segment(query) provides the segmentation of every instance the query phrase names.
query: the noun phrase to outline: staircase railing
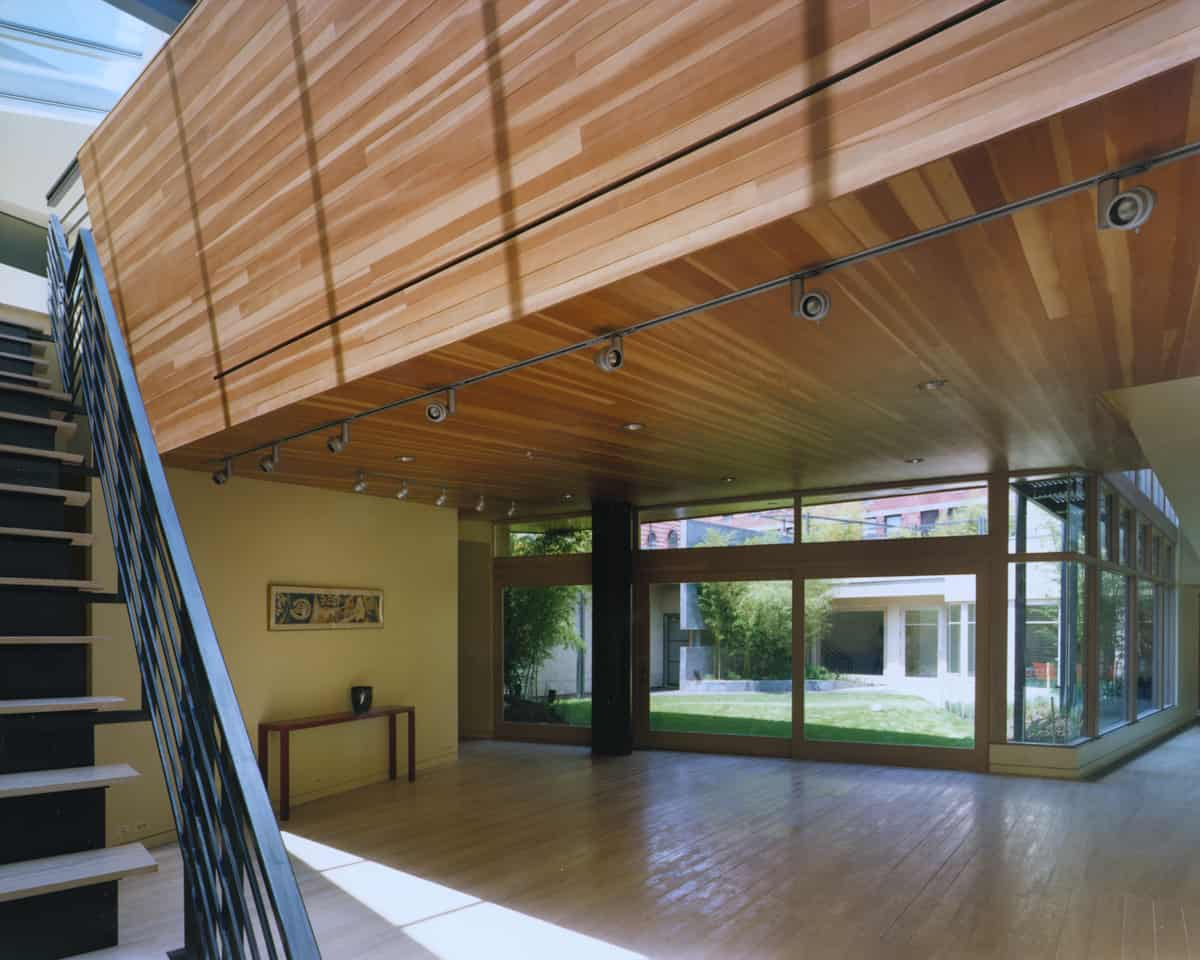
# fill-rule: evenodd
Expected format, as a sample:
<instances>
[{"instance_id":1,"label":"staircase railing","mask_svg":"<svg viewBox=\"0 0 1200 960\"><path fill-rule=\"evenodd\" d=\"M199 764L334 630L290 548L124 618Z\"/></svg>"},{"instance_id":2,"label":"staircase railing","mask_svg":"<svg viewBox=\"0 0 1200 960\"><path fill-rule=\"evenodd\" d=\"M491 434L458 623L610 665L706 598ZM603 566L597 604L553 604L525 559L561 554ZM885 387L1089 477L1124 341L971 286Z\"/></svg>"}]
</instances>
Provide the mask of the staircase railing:
<instances>
[{"instance_id":1,"label":"staircase railing","mask_svg":"<svg viewBox=\"0 0 1200 960\"><path fill-rule=\"evenodd\" d=\"M91 232L81 230L70 257L60 221L51 217L48 248L49 305L64 383L88 414L93 449L113 537L121 589L127 603L141 677L143 698L154 730L184 865L185 948L181 955L193 958L319 958L319 951L252 749L244 722L185 541Z\"/></svg>"}]
</instances>

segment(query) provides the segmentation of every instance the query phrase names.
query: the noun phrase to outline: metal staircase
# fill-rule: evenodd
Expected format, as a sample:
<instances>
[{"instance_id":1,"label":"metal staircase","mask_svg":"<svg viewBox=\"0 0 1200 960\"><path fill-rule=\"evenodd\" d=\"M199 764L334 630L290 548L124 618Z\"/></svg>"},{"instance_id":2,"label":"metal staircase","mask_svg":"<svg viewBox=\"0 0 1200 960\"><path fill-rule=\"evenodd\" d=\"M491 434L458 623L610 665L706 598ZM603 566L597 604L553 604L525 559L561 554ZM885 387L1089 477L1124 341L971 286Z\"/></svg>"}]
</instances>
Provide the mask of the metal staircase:
<instances>
[{"instance_id":1,"label":"metal staircase","mask_svg":"<svg viewBox=\"0 0 1200 960\"><path fill-rule=\"evenodd\" d=\"M171 957L205 960L228 958L319 958L313 932L278 830L170 495L90 231L81 231L71 255L58 219L50 224L48 265L52 336L0 314L0 711L0 959L55 960L117 945L117 889L120 878L157 869L153 857L139 844L105 848L105 788L138 776L127 764L95 765L94 730L100 724L148 720L155 736L184 866L183 899L168 906L184 916L185 942ZM122 699L90 688L90 656L100 656L105 641L89 634L89 608L98 602L127 605L141 677L141 709L121 709ZM117 561L120 592L110 594L88 577L89 509L94 479L101 488ZM65 449L65 442L79 431L92 457Z\"/></svg>"},{"instance_id":2,"label":"metal staircase","mask_svg":"<svg viewBox=\"0 0 1200 960\"><path fill-rule=\"evenodd\" d=\"M94 728L100 710L121 705L122 698L98 695L90 687L89 655L96 638L89 635L89 605L121 601L88 578L88 553L92 540L86 531L91 473L82 455L62 451L62 443L77 432L79 412L69 395L50 380L46 352L54 343L43 333L0 313L0 609L4 610L0 634L0 955L27 960L63 957L117 943L117 885L119 878L156 869L155 861L139 843L108 849L105 845L105 788L138 776L129 765L95 765Z\"/></svg>"}]
</instances>

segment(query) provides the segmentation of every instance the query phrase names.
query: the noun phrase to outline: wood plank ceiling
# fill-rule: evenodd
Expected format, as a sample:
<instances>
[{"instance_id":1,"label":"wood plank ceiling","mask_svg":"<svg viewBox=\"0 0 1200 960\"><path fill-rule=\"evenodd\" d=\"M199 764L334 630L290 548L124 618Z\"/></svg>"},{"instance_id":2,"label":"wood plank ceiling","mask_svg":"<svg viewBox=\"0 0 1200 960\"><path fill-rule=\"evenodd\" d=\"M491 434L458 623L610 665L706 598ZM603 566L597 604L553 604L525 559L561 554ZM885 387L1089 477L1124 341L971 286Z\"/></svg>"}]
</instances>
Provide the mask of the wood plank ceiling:
<instances>
[{"instance_id":1,"label":"wood plank ceiling","mask_svg":"<svg viewBox=\"0 0 1200 960\"><path fill-rule=\"evenodd\" d=\"M610 326L614 315L638 315L772 267L789 266L949 209L966 208L990 190L983 175L942 184L942 164L924 189L902 177L889 189L915 209L894 216L869 192L847 206L772 226L776 221L1200 56L1200 3L1185 0L656 0L223 0L201 4L82 149L80 162L97 240L160 447L169 450L369 374L378 378L354 389L376 396L463 366L568 336L572 325ZM487 242L858 64L861 71L727 136L223 378L214 375ZM733 336L779 401L814 396L815 383L780 384L756 331L786 339L753 305L738 313ZM694 406L694 381L726 375L722 360L692 355L671 330L658 346L683 362L679 395ZM397 372L398 363L530 314L529 323ZM905 377L921 366L911 344L875 355L871 362ZM745 426L752 436L772 428L820 438L831 425L769 421ZM846 283L846 299L883 295L877 267ZM636 361L623 382L668 389L672 376L639 369ZM707 253L702 249L761 227L755 239ZM675 476L702 465L681 452ZM616 416L648 391L605 407ZM588 440L621 459L609 439ZM853 213L865 204L873 225Z\"/></svg>"},{"instance_id":2,"label":"wood plank ceiling","mask_svg":"<svg viewBox=\"0 0 1200 960\"><path fill-rule=\"evenodd\" d=\"M413 500L430 501L444 483L463 509L482 493L492 514L516 500L523 508L557 503L561 495L629 497L640 503L1066 464L1111 470L1141 464L1142 454L1130 430L1100 399L1106 390L1200 374L1200 241L1191 212L1200 208L1200 159L1192 157L1135 178L1158 192L1155 213L1138 234L1096 230L1094 189L824 275L818 283L832 296L832 312L821 327L792 319L783 290L664 325L628 339L626 369L612 375L598 371L587 354L573 355L461 390L457 415L438 427L425 422L419 403L357 423L348 451L333 457L318 436L287 445L274 480L348 489L359 468L375 473L370 492L391 496L402 476L411 482ZM226 430L172 452L169 463L208 469L224 454L698 302L798 269L1200 141L1200 69L1193 63L864 189ZM914 386L934 376L950 381L944 390L926 394ZM235 465L240 474L256 473L252 456ZM645 424L637 433L621 429L629 421Z\"/></svg>"}]
</instances>

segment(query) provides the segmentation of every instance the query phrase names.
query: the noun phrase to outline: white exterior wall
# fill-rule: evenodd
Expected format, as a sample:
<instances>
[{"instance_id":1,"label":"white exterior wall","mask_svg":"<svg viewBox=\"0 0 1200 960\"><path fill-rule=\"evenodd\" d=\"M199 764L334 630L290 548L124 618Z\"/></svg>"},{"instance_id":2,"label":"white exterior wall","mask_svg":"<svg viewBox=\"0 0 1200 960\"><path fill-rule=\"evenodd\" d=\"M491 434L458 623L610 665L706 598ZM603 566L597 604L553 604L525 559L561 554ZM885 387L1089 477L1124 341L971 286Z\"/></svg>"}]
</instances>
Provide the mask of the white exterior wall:
<instances>
[{"instance_id":1,"label":"white exterior wall","mask_svg":"<svg viewBox=\"0 0 1200 960\"><path fill-rule=\"evenodd\" d=\"M535 690L528 693L535 698L544 697L550 689L554 689L559 697L590 695L592 682L592 614L591 597L589 591L584 607L581 626L584 643L584 690L578 690L578 676L577 672L579 652L575 649L559 648L553 651L540 670ZM579 614L575 612L574 617L578 618Z\"/></svg>"},{"instance_id":2,"label":"white exterior wall","mask_svg":"<svg viewBox=\"0 0 1200 960\"><path fill-rule=\"evenodd\" d=\"M655 584L650 586L650 684L652 688L664 686L664 616L671 613L678 614L680 610L680 590L678 584ZM678 678L673 679L678 683Z\"/></svg>"},{"instance_id":3,"label":"white exterior wall","mask_svg":"<svg viewBox=\"0 0 1200 960\"><path fill-rule=\"evenodd\" d=\"M920 696L940 706L949 703L973 704L976 678L967 672L966 640L967 630L964 618L960 640L963 644L959 673L949 673L948 628L948 604L975 602L975 577L957 575L944 577L907 577L847 580L833 583L832 595L834 611L882 611L884 615L884 642L883 675L862 675L857 680ZM938 675L934 677L911 677L906 674L906 611L915 609L936 609L938 613Z\"/></svg>"}]
</instances>

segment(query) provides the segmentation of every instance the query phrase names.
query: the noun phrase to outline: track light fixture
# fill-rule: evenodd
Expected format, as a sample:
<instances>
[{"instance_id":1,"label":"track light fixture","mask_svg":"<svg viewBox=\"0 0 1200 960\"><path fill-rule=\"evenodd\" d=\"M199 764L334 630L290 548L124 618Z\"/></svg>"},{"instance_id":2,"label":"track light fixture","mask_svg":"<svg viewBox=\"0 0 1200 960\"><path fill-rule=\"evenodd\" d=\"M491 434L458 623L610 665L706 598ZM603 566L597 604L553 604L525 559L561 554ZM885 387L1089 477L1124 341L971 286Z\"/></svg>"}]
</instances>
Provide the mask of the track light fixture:
<instances>
[{"instance_id":1,"label":"track light fixture","mask_svg":"<svg viewBox=\"0 0 1200 960\"><path fill-rule=\"evenodd\" d=\"M486 506L485 497L480 494L474 508L477 513L481 513L484 512Z\"/></svg>"},{"instance_id":2,"label":"track light fixture","mask_svg":"<svg viewBox=\"0 0 1200 960\"><path fill-rule=\"evenodd\" d=\"M442 507L446 505L448 498L446 488L443 487L435 501L435 506Z\"/></svg>"},{"instance_id":3,"label":"track light fixture","mask_svg":"<svg viewBox=\"0 0 1200 960\"><path fill-rule=\"evenodd\" d=\"M1137 230L1149 219L1155 205L1156 195L1152 189L1144 186L1138 186L1121 192L1119 178L1113 177L1099 182L1097 187L1098 209L1098 229Z\"/></svg>"},{"instance_id":4,"label":"track light fixture","mask_svg":"<svg viewBox=\"0 0 1200 960\"><path fill-rule=\"evenodd\" d=\"M212 473L212 479L213 483L219 486L224 484L232 477L232 459L226 458L223 463L222 467Z\"/></svg>"},{"instance_id":5,"label":"track light fixture","mask_svg":"<svg viewBox=\"0 0 1200 960\"><path fill-rule=\"evenodd\" d=\"M334 454L341 453L348 445L350 441L350 421L344 421L341 425L339 434L330 437L327 441L327 447L330 452Z\"/></svg>"},{"instance_id":6,"label":"track light fixture","mask_svg":"<svg viewBox=\"0 0 1200 960\"><path fill-rule=\"evenodd\" d=\"M432 424L440 424L456 413L456 392L453 387L446 390L446 399L445 403L438 401L432 401L426 405L425 412L426 419Z\"/></svg>"},{"instance_id":7,"label":"track light fixture","mask_svg":"<svg viewBox=\"0 0 1200 960\"><path fill-rule=\"evenodd\" d=\"M511 519L516 515L517 511L517 505L515 501L512 501L506 513L506 516Z\"/></svg>"},{"instance_id":8,"label":"track light fixture","mask_svg":"<svg viewBox=\"0 0 1200 960\"><path fill-rule=\"evenodd\" d=\"M407 482L405 479L401 484L395 495L396 499L403 501L407 499L409 495L409 491Z\"/></svg>"},{"instance_id":9,"label":"track light fixture","mask_svg":"<svg viewBox=\"0 0 1200 960\"><path fill-rule=\"evenodd\" d=\"M365 493L368 488L368 483L365 472L360 469L357 474L352 490L356 493Z\"/></svg>"},{"instance_id":10,"label":"track light fixture","mask_svg":"<svg viewBox=\"0 0 1200 960\"><path fill-rule=\"evenodd\" d=\"M272 473L278 465L280 457L280 444L276 443L271 446L271 452L260 459L259 464L260 470L265 473Z\"/></svg>"},{"instance_id":11,"label":"track light fixture","mask_svg":"<svg viewBox=\"0 0 1200 960\"><path fill-rule=\"evenodd\" d=\"M611 336L608 345L601 349L594 357L594 362L598 369L607 373L614 372L622 368L624 362L623 339L619 336Z\"/></svg>"},{"instance_id":12,"label":"track light fixture","mask_svg":"<svg viewBox=\"0 0 1200 960\"><path fill-rule=\"evenodd\" d=\"M829 312L832 300L824 290L806 290L804 277L795 277L790 281L791 305L792 315L797 318L820 324Z\"/></svg>"}]
</instances>

